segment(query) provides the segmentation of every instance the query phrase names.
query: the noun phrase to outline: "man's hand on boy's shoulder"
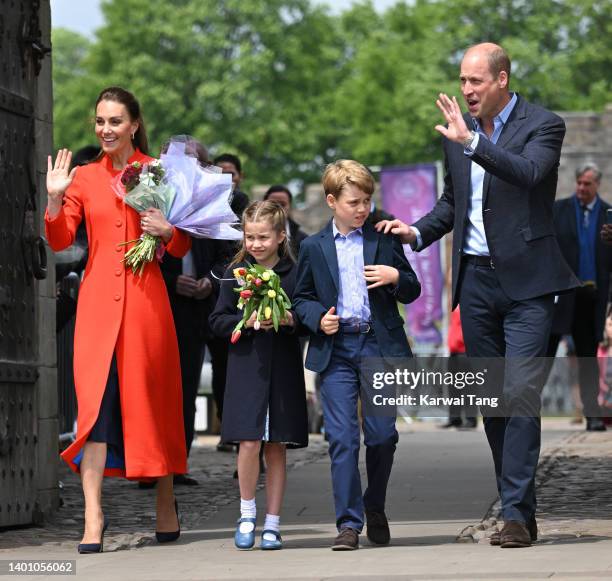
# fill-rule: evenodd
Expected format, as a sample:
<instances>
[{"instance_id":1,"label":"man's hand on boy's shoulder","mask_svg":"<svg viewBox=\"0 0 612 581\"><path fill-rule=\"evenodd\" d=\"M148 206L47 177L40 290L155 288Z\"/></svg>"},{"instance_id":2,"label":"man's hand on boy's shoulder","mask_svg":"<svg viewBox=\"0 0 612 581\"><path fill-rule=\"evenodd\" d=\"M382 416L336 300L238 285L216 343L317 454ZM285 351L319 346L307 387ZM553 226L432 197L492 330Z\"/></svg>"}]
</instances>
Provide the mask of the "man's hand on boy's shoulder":
<instances>
[{"instance_id":1,"label":"man's hand on boy's shoulder","mask_svg":"<svg viewBox=\"0 0 612 581\"><path fill-rule=\"evenodd\" d=\"M364 273L365 279L368 284L367 288L368 290L387 285L397 286L399 279L399 272L397 268L386 265L366 265L364 268Z\"/></svg>"},{"instance_id":2,"label":"man's hand on boy's shoulder","mask_svg":"<svg viewBox=\"0 0 612 581\"><path fill-rule=\"evenodd\" d=\"M398 219L392 220L382 220L375 225L376 230L385 234L389 234L397 235L400 237L402 244L408 244L413 245L417 240L417 233L415 229L407 224Z\"/></svg>"},{"instance_id":3,"label":"man's hand on boy's shoulder","mask_svg":"<svg viewBox=\"0 0 612 581\"><path fill-rule=\"evenodd\" d=\"M335 307L332 306L322 317L320 323L320 329L327 335L332 335L336 333L339 329L339 321L340 317L337 315L335 315Z\"/></svg>"}]
</instances>

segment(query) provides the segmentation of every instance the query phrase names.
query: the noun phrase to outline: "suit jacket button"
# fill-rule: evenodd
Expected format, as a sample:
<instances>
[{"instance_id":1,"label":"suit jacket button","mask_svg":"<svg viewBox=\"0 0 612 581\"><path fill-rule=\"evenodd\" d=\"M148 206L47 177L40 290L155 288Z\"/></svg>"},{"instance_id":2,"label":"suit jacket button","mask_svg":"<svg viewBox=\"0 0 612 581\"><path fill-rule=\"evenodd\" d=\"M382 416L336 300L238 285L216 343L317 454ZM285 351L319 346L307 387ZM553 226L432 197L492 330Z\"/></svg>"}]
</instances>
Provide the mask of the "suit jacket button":
<instances>
[{"instance_id":1,"label":"suit jacket button","mask_svg":"<svg viewBox=\"0 0 612 581\"><path fill-rule=\"evenodd\" d=\"M123 252L124 248L124 246L120 246L119 243L116 247L116 252Z\"/></svg>"},{"instance_id":2,"label":"suit jacket button","mask_svg":"<svg viewBox=\"0 0 612 581\"><path fill-rule=\"evenodd\" d=\"M119 294L115 294L114 299L115 301L119 301L121 299L121 295Z\"/></svg>"},{"instance_id":3,"label":"suit jacket button","mask_svg":"<svg viewBox=\"0 0 612 581\"><path fill-rule=\"evenodd\" d=\"M122 225L122 221L121 220L117 220L116 222L116 226L119 227L123 226Z\"/></svg>"},{"instance_id":4,"label":"suit jacket button","mask_svg":"<svg viewBox=\"0 0 612 581\"><path fill-rule=\"evenodd\" d=\"M122 269L118 269L115 271L115 275L118 277L121 276L122 272L123 272Z\"/></svg>"}]
</instances>

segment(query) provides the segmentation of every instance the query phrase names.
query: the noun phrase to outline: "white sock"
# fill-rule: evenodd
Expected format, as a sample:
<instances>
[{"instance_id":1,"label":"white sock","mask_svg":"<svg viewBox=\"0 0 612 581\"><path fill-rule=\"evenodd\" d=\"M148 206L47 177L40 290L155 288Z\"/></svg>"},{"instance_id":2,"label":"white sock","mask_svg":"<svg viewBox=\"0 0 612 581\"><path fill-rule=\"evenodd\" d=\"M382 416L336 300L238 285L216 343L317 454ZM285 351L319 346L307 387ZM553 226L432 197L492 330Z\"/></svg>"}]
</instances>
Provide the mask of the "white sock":
<instances>
[{"instance_id":1,"label":"white sock","mask_svg":"<svg viewBox=\"0 0 612 581\"><path fill-rule=\"evenodd\" d=\"M240 505L241 518L256 518L256 503L255 498L247 500L241 498ZM244 522L240 524L239 529L241 533L249 533L253 531L255 527L254 523L248 522Z\"/></svg>"},{"instance_id":2,"label":"white sock","mask_svg":"<svg viewBox=\"0 0 612 581\"><path fill-rule=\"evenodd\" d=\"M264 526L264 530L271 530L280 533L280 516L278 515L266 514ZM264 533L263 537L265 540L272 541L276 540L275 536L269 533Z\"/></svg>"}]
</instances>

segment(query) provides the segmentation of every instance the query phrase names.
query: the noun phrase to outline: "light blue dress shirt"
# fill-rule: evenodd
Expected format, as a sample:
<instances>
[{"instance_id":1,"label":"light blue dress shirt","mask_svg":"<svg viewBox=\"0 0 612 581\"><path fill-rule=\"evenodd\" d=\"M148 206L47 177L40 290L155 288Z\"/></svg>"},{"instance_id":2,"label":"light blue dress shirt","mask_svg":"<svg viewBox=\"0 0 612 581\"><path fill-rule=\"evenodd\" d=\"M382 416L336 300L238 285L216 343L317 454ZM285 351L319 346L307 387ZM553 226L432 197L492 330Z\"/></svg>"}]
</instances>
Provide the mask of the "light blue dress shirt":
<instances>
[{"instance_id":1,"label":"light blue dress shirt","mask_svg":"<svg viewBox=\"0 0 612 581\"><path fill-rule=\"evenodd\" d=\"M483 218L483 184L486 171L478 163L471 163L471 191L470 204L468 210L468 221L464 241L463 252L467 254L482 255L490 255L485 233ZM517 101L517 94L512 94L511 100L493 120L494 128L492 135L488 138L477 118L472 118L473 126L476 135L470 147L465 150L465 155L472 156L476 149L480 138L489 139L493 143L496 143Z\"/></svg>"},{"instance_id":2,"label":"light blue dress shirt","mask_svg":"<svg viewBox=\"0 0 612 581\"><path fill-rule=\"evenodd\" d=\"M363 233L361 228L350 231L346 236L340 233L332 220L332 228L337 256L339 272L339 292L336 313L344 321L356 322L361 321L365 322L370 320L370 308L366 281L364 276Z\"/></svg>"}]
</instances>

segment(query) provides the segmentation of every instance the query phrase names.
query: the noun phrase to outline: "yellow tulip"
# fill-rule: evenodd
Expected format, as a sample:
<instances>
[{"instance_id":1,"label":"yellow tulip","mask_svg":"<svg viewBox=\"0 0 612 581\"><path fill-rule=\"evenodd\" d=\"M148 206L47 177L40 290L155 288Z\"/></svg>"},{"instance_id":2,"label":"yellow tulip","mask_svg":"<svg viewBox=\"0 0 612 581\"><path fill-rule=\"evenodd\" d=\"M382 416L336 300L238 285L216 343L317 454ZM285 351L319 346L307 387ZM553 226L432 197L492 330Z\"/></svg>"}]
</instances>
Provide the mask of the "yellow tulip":
<instances>
[{"instance_id":1,"label":"yellow tulip","mask_svg":"<svg viewBox=\"0 0 612 581\"><path fill-rule=\"evenodd\" d=\"M266 307L264 311L265 317L266 319L270 319L272 312L272 310L270 306Z\"/></svg>"},{"instance_id":2,"label":"yellow tulip","mask_svg":"<svg viewBox=\"0 0 612 581\"><path fill-rule=\"evenodd\" d=\"M261 276L261 278L265 281L269 281L271 276L269 272L267 271L265 271Z\"/></svg>"},{"instance_id":3,"label":"yellow tulip","mask_svg":"<svg viewBox=\"0 0 612 581\"><path fill-rule=\"evenodd\" d=\"M276 296L276 292L274 290L270 289L271 290L268 290L267 294L269 298L275 298Z\"/></svg>"}]
</instances>

